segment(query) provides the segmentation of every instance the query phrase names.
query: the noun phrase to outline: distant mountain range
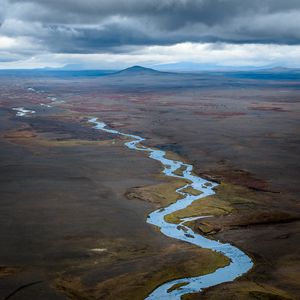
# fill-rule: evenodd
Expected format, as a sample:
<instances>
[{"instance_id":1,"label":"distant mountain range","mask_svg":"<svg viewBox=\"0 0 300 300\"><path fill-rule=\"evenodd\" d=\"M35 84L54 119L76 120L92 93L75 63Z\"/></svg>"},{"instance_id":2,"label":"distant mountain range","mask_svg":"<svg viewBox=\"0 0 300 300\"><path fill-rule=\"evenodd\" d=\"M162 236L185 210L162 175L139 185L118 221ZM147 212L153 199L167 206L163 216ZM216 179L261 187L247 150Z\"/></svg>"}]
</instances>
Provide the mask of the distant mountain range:
<instances>
[{"instance_id":1,"label":"distant mountain range","mask_svg":"<svg viewBox=\"0 0 300 300\"><path fill-rule=\"evenodd\" d=\"M140 66L133 66L107 75L111 76L134 77L149 77L153 78L159 76L164 76L164 77L172 75L174 76L182 74L183 75L188 73L197 75L202 73L203 74L207 72L211 74L226 74L230 77L235 77L259 79L273 79L277 78L288 79L298 79L300 75L300 69L296 69L280 67L276 67L264 69L256 69L256 68L248 70L233 69L223 70L215 71L217 70L196 71L192 71L180 72L175 70L171 71L165 71L157 70Z\"/></svg>"},{"instance_id":2,"label":"distant mountain range","mask_svg":"<svg viewBox=\"0 0 300 300\"><path fill-rule=\"evenodd\" d=\"M176 63L155 65L154 68L161 71L178 72L197 72L210 71L214 72L215 71L219 72L244 71L251 71L270 70L285 71L298 70L294 68L289 68L271 65L258 67L254 66L220 66L213 64L198 63L190 62L178 62Z\"/></svg>"},{"instance_id":3,"label":"distant mountain range","mask_svg":"<svg viewBox=\"0 0 300 300\"><path fill-rule=\"evenodd\" d=\"M202 63L188 62L175 62L177 63L162 64L154 65L150 67L145 67L137 65L126 68L121 70L115 69L103 69L92 67L84 66L80 64L68 64L62 67L49 67L34 69L27 69L27 71L47 71L51 72L62 71L75 71L80 72L84 71L95 72L99 72L104 75L109 74L129 74L133 75L152 74L161 72L190 73L207 72L205 71L215 72L219 72L260 71L288 72L299 71L300 68L291 68L279 66L271 65L259 67L251 66L220 66L213 64ZM21 69L22 71L26 71L26 69Z\"/></svg>"},{"instance_id":4,"label":"distant mountain range","mask_svg":"<svg viewBox=\"0 0 300 300\"><path fill-rule=\"evenodd\" d=\"M98 77L115 78L119 77L123 79L133 77L133 78L138 77L142 79L145 78L155 80L160 77L177 79L181 76L205 76L206 73L212 75L220 75L230 77L249 79L300 80L300 69L283 67L259 68L261 69L255 68L242 70L239 68L234 68L223 70L216 70L212 68L211 70L204 70L190 67L185 72L175 68L171 70L165 64L163 69L161 65L159 70L136 65L122 70L73 70L68 67L64 68L43 68L37 69L5 70L0 70L0 76L39 77Z\"/></svg>"}]
</instances>

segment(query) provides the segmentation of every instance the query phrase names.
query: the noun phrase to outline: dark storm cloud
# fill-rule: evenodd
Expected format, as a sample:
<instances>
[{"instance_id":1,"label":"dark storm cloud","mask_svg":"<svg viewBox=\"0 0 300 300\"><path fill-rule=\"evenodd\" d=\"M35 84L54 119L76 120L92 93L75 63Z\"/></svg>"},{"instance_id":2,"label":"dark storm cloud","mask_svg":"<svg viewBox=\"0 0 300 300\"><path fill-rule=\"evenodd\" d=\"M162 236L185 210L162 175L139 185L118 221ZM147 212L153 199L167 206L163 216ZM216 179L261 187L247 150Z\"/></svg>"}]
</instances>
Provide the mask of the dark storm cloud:
<instances>
[{"instance_id":1,"label":"dark storm cloud","mask_svg":"<svg viewBox=\"0 0 300 300\"><path fill-rule=\"evenodd\" d=\"M168 45L183 42L214 42L249 43L300 44L300 0L253 0L249 1L237 0L120 0L13 0L3 0L3 8L0 17L2 24L0 31L3 35L15 37L19 36L32 38L51 52L66 52L83 53L124 51L124 47L146 45Z\"/></svg>"}]
</instances>

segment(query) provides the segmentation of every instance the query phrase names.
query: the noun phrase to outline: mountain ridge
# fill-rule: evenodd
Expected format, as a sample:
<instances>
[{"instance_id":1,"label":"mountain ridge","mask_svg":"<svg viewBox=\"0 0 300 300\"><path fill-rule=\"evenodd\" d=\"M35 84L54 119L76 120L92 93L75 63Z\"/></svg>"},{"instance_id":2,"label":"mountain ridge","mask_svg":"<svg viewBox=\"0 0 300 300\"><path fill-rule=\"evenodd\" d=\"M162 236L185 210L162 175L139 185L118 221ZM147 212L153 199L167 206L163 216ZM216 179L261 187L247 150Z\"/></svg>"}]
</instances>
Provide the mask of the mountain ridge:
<instances>
[{"instance_id":1,"label":"mountain ridge","mask_svg":"<svg viewBox=\"0 0 300 300\"><path fill-rule=\"evenodd\" d=\"M167 72L160 71L150 68L144 67L137 65L133 65L135 66L132 66L116 72L110 75L134 75L132 76L149 75L154 75L167 74Z\"/></svg>"}]
</instances>

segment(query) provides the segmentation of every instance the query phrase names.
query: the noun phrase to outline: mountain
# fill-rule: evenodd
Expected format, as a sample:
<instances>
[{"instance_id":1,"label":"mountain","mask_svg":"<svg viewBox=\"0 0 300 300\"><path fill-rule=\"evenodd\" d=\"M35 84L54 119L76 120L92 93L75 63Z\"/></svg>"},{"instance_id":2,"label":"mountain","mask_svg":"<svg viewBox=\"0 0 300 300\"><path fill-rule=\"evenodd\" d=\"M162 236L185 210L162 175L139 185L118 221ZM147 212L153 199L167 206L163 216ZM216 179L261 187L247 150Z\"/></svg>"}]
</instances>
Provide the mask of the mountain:
<instances>
[{"instance_id":1,"label":"mountain","mask_svg":"<svg viewBox=\"0 0 300 300\"><path fill-rule=\"evenodd\" d=\"M165 72L161 72L153 69L140 66L134 66L130 67L114 73L111 75L118 75L131 76L135 76L152 75L156 75L165 74Z\"/></svg>"},{"instance_id":2,"label":"mountain","mask_svg":"<svg viewBox=\"0 0 300 300\"><path fill-rule=\"evenodd\" d=\"M279 67L277 67L262 69L261 72L280 73L298 73L300 72L300 68L292 68L277 66Z\"/></svg>"},{"instance_id":3,"label":"mountain","mask_svg":"<svg viewBox=\"0 0 300 300\"><path fill-rule=\"evenodd\" d=\"M181 62L167 64L163 64L155 65L154 68L160 71L179 72L189 72L218 71L229 71L227 72L234 71L248 71L266 69L272 68L274 66L265 66L261 67L249 66L220 66L215 64L201 63L190 62Z\"/></svg>"},{"instance_id":4,"label":"mountain","mask_svg":"<svg viewBox=\"0 0 300 300\"><path fill-rule=\"evenodd\" d=\"M216 66L214 65L208 64L204 64L189 62L176 62L178 63L161 64L153 66L158 70L161 71L180 72L196 72L212 70L216 70Z\"/></svg>"}]
</instances>

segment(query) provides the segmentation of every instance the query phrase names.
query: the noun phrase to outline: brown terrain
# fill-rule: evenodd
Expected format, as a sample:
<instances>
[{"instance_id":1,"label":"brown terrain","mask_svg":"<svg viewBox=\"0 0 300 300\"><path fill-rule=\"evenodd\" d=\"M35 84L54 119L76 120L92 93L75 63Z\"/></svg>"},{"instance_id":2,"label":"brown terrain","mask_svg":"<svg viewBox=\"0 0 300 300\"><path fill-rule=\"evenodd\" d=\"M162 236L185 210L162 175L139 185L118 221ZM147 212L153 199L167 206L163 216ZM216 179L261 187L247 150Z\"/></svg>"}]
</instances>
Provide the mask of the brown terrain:
<instances>
[{"instance_id":1,"label":"brown terrain","mask_svg":"<svg viewBox=\"0 0 300 300\"><path fill-rule=\"evenodd\" d=\"M95 130L87 123L88 117L94 116L121 131L147 137L145 144L166 150L170 157L176 157L193 164L198 175L219 182L215 195L196 201L186 209L167 216L168 221L176 223L183 217L202 215L213 216L188 224L195 230L214 239L232 243L250 255L254 262L254 267L249 273L233 282L210 288L198 294L188 295L183 299L300 299L300 214L299 153L300 81L274 78L264 79L247 79L221 74L203 74L194 75L150 74L123 74L100 77L0 77L0 151L1 155L0 192L1 205L0 214L0 299L144 299L154 288L171 279L208 273L229 263L222 255L165 237L155 228L145 223L148 213L178 199L175 189L184 183L179 180L166 178L161 173L160 165L143 154L124 147L122 138ZM16 117L13 106L36 110L36 114L25 117ZM48 97L57 97L57 102L53 104ZM39 103L50 104L51 108L44 107ZM29 91L27 87L33 87L37 92Z\"/></svg>"}]
</instances>

